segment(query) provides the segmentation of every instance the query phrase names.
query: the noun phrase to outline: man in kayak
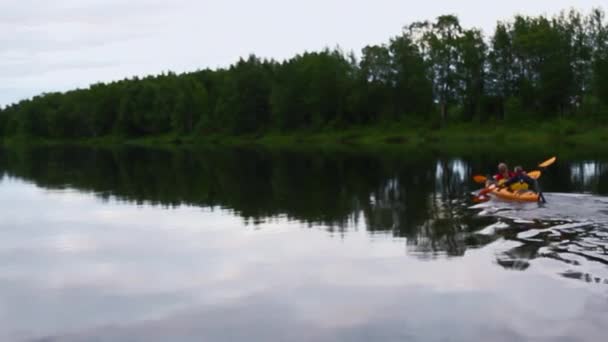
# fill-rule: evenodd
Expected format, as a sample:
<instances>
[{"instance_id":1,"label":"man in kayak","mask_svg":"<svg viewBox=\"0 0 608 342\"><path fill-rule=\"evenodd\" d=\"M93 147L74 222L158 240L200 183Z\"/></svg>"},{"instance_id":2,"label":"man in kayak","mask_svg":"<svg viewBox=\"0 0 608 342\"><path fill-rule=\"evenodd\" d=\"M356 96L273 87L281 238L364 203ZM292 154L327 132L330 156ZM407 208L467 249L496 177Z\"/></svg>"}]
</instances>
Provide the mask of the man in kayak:
<instances>
[{"instance_id":1,"label":"man in kayak","mask_svg":"<svg viewBox=\"0 0 608 342\"><path fill-rule=\"evenodd\" d=\"M536 192L537 184L535 180L528 176L521 166L517 166L514 170L514 174L501 185L508 188L513 191L526 191L533 188Z\"/></svg>"},{"instance_id":2,"label":"man in kayak","mask_svg":"<svg viewBox=\"0 0 608 342\"><path fill-rule=\"evenodd\" d=\"M507 181L516 176L516 174L510 171L507 164L503 162L498 165L498 174L494 175L491 180L487 181L486 187L487 187L492 184L496 184L500 186L501 186Z\"/></svg>"}]
</instances>

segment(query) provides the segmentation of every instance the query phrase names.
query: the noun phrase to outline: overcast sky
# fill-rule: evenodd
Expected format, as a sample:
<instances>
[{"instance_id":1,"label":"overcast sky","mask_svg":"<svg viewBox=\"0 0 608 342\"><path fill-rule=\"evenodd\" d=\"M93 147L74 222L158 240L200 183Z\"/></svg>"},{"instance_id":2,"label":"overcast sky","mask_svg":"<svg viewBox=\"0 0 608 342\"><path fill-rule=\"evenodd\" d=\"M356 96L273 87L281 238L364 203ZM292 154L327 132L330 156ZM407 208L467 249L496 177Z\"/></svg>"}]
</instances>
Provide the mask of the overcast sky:
<instances>
[{"instance_id":1,"label":"overcast sky","mask_svg":"<svg viewBox=\"0 0 608 342\"><path fill-rule=\"evenodd\" d=\"M465 27L478 27L490 34L497 20L509 19L515 14L553 14L562 9L576 8L587 12L593 7L607 6L608 0L513 0L505 1L471 0L424 0L420 1L376 0L312 0L302 1L280 0L7 0L0 0L0 106L47 91L59 91L85 86L100 81L109 81L137 75L155 74L168 70L177 72L229 65L242 56L254 53L262 57L282 59L304 51L340 46L345 50L359 52L364 45L382 43L400 32L403 26L414 21L432 19L442 14L457 14Z\"/></svg>"}]
</instances>

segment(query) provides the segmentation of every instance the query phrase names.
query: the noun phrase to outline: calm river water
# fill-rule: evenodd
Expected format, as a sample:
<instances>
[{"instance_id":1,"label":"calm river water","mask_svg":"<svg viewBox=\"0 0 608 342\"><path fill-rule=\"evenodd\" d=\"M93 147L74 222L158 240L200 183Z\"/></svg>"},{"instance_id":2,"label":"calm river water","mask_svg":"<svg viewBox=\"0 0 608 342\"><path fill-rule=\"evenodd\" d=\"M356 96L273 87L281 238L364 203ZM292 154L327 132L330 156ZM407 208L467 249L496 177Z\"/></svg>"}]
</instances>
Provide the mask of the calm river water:
<instances>
[{"instance_id":1,"label":"calm river water","mask_svg":"<svg viewBox=\"0 0 608 342\"><path fill-rule=\"evenodd\" d=\"M453 156L434 151L271 151L256 149L201 148L184 149L42 147L0 150L0 341L604 341L608 332L608 196L608 160L597 156L557 161L540 179L548 204L516 204L494 201L477 205L471 202L471 192L479 187L471 181L472 174L492 172L500 158L494 155ZM516 154L503 158L530 168L550 156Z\"/></svg>"}]
</instances>

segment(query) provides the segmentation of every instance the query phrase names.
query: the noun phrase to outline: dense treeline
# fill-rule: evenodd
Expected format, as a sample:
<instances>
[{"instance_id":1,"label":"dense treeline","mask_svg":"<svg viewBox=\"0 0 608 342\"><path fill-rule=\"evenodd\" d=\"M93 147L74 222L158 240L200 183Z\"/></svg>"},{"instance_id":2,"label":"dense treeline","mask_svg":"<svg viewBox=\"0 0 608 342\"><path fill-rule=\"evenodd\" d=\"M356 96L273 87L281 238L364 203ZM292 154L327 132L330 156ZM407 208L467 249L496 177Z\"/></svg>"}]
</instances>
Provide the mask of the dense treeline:
<instances>
[{"instance_id":1,"label":"dense treeline","mask_svg":"<svg viewBox=\"0 0 608 342\"><path fill-rule=\"evenodd\" d=\"M599 122L608 121L608 26L604 12L598 8L587 15L572 11L551 18L517 16L511 21L498 23L492 36L486 38L479 29L464 29L456 16L441 16L433 22L414 22L386 44L365 47L359 57L336 50L304 53L282 62L260 59L254 56L239 61L227 69L207 70L178 75L171 73L143 78L134 78L63 93L48 93L9 106L0 111L0 134L7 136L22 135L49 138L97 137L111 135L138 137L171 133L180 135L231 134L256 134L268 131L310 130L403 121L423 123L436 127L451 122L524 121L528 122L559 118L583 118Z\"/></svg>"}]
</instances>

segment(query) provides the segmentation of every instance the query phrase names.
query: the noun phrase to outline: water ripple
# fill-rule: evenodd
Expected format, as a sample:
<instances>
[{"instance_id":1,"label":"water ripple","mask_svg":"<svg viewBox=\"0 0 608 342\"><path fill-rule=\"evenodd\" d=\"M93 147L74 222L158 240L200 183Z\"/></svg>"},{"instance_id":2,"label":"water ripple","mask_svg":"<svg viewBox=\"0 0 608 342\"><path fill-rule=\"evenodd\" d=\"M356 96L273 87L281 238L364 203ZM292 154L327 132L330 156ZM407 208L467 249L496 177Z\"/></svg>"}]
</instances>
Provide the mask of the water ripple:
<instances>
[{"instance_id":1,"label":"water ripple","mask_svg":"<svg viewBox=\"0 0 608 342\"><path fill-rule=\"evenodd\" d=\"M472 209L479 210L478 216L493 216L499 221L481 230L476 234L488 235L519 243L516 247L499 251L496 256L498 264L508 269L519 270L526 270L542 259L560 262L556 273L568 279L574 279L590 283L608 285L608 209L608 198L590 195L562 194L547 194L548 205L530 204L515 204L495 201L473 206Z\"/></svg>"}]
</instances>

